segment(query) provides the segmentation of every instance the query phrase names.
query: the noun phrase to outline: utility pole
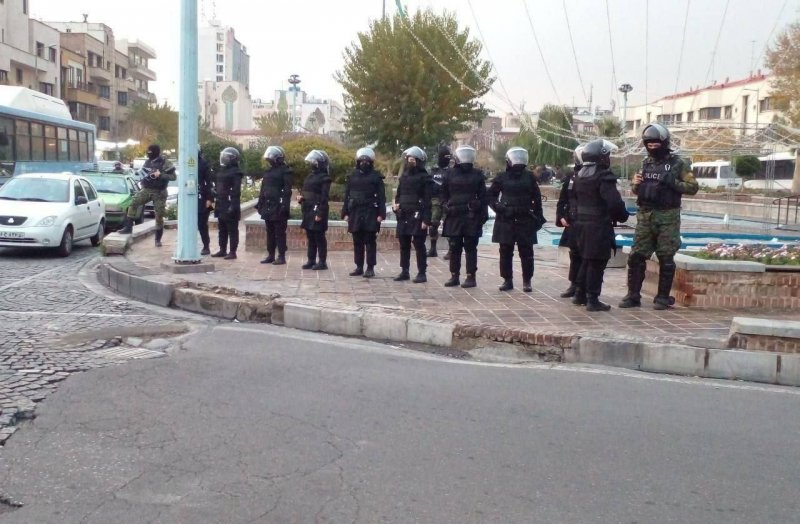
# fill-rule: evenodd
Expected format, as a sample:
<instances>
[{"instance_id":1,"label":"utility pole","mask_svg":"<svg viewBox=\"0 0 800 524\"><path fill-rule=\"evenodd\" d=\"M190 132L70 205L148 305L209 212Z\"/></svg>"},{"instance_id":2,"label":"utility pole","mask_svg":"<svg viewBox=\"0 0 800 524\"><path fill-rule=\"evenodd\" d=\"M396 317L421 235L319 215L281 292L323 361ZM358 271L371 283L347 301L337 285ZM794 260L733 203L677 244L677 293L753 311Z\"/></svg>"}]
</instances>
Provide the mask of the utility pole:
<instances>
[{"instance_id":1,"label":"utility pole","mask_svg":"<svg viewBox=\"0 0 800 524\"><path fill-rule=\"evenodd\" d=\"M297 123L296 107L297 93L299 90L298 84L302 82L301 81L298 74L292 74L288 80L291 85L290 90L294 91L293 92L292 115L292 122L293 126L292 131L294 132L296 131Z\"/></svg>"},{"instance_id":2,"label":"utility pole","mask_svg":"<svg viewBox=\"0 0 800 524\"><path fill-rule=\"evenodd\" d=\"M174 259L177 264L191 264L200 262L201 258L197 243L198 214L197 210L198 136L197 82L198 76L198 49L197 0L181 0L181 15L180 48L181 73L179 77L179 176L177 245Z\"/></svg>"},{"instance_id":3,"label":"utility pole","mask_svg":"<svg viewBox=\"0 0 800 524\"><path fill-rule=\"evenodd\" d=\"M623 93L624 106L623 107L623 120L622 124L623 130L623 176L626 181L628 179L627 170L627 153L626 149L627 143L627 109L628 93L632 91L633 87L629 84L625 83L619 87L619 91Z\"/></svg>"}]
</instances>

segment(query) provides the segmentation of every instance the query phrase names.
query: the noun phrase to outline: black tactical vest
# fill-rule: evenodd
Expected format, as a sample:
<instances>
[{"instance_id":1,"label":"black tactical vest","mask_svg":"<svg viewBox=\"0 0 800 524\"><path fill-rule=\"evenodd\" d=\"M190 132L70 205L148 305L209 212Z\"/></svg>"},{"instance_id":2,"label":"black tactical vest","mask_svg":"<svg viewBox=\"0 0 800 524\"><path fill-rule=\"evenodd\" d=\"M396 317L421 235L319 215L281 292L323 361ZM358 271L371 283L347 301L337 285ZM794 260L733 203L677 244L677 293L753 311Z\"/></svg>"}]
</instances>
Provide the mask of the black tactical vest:
<instances>
[{"instance_id":1,"label":"black tactical vest","mask_svg":"<svg viewBox=\"0 0 800 524\"><path fill-rule=\"evenodd\" d=\"M421 208L421 201L424 197L425 193L425 186L428 182L428 173L424 170L414 172L408 172L401 177L397 194L398 202L403 212L418 212Z\"/></svg>"},{"instance_id":2,"label":"black tactical vest","mask_svg":"<svg viewBox=\"0 0 800 524\"><path fill-rule=\"evenodd\" d=\"M432 176L433 182L431 194L433 198L441 197L441 190L445 175L447 174L448 170L447 168L438 168L434 168L431 174Z\"/></svg>"},{"instance_id":3,"label":"black tactical vest","mask_svg":"<svg viewBox=\"0 0 800 524\"><path fill-rule=\"evenodd\" d=\"M483 173L477 169L473 169L468 172L462 172L456 168L448 176L448 186L449 192L448 209L448 213L461 214L468 211L470 203L479 199L478 194L481 185L485 184Z\"/></svg>"},{"instance_id":4,"label":"black tactical vest","mask_svg":"<svg viewBox=\"0 0 800 524\"><path fill-rule=\"evenodd\" d=\"M501 204L509 208L513 209L515 213L528 213L533 207L532 201L534 193L533 186L535 184L534 175L529 171L526 170L522 171L505 171L501 191Z\"/></svg>"},{"instance_id":5,"label":"black tactical vest","mask_svg":"<svg viewBox=\"0 0 800 524\"><path fill-rule=\"evenodd\" d=\"M602 180L609 171L604 169L597 169L596 166L587 166L582 168L578 175L574 177L573 191L577 208L575 212L578 221L606 222L610 222L610 217L608 208L600 193L600 188Z\"/></svg>"},{"instance_id":6,"label":"black tactical vest","mask_svg":"<svg viewBox=\"0 0 800 524\"><path fill-rule=\"evenodd\" d=\"M328 174L323 172L315 173L313 172L306 177L302 190L302 195L304 199L304 205L309 206L314 206L319 204L321 200L323 186L329 179Z\"/></svg>"},{"instance_id":7,"label":"black tactical vest","mask_svg":"<svg viewBox=\"0 0 800 524\"><path fill-rule=\"evenodd\" d=\"M639 185L637 203L641 207L663 210L681 207L681 194L666 183L668 178L676 179L681 175L682 161L673 154L664 159L655 159L649 158L644 161L642 169L643 182Z\"/></svg>"},{"instance_id":8,"label":"black tactical vest","mask_svg":"<svg viewBox=\"0 0 800 524\"><path fill-rule=\"evenodd\" d=\"M157 178L152 178L148 176L143 178L140 183L142 187L153 190L163 191L168 187L169 181L162 176ZM149 159L145 161L143 168L149 172L157 170L161 171L162 175L164 174L164 168L166 164L166 160L162 157L158 157L154 160Z\"/></svg>"},{"instance_id":9,"label":"black tactical vest","mask_svg":"<svg viewBox=\"0 0 800 524\"><path fill-rule=\"evenodd\" d=\"M287 198L287 195L284 195L285 187L284 178L287 168L284 166L280 166L270 169L265 172L263 180L264 190L264 197L268 203L280 203L280 198Z\"/></svg>"},{"instance_id":10,"label":"black tactical vest","mask_svg":"<svg viewBox=\"0 0 800 524\"><path fill-rule=\"evenodd\" d=\"M378 195L380 175L374 171L364 173L359 170L355 170L349 180L349 200L348 204L350 208L369 207L377 207L379 203L379 197Z\"/></svg>"}]
</instances>

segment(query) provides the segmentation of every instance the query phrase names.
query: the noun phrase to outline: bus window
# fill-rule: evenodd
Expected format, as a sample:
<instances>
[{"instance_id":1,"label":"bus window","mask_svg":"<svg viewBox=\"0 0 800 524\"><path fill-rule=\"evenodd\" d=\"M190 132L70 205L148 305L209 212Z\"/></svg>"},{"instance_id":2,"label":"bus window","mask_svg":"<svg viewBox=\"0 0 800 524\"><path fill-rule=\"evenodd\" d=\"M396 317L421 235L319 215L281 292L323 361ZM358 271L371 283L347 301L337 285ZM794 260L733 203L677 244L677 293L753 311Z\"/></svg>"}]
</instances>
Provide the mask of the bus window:
<instances>
[{"instance_id":1,"label":"bus window","mask_svg":"<svg viewBox=\"0 0 800 524\"><path fill-rule=\"evenodd\" d=\"M91 162L95 162L95 138L93 132L87 132L89 146L88 148L89 156L87 160Z\"/></svg>"},{"instance_id":2,"label":"bus window","mask_svg":"<svg viewBox=\"0 0 800 524\"><path fill-rule=\"evenodd\" d=\"M50 161L54 161L58 158L57 151L56 128L52 126L45 126L44 130L45 132L45 151L46 159Z\"/></svg>"},{"instance_id":3,"label":"bus window","mask_svg":"<svg viewBox=\"0 0 800 524\"><path fill-rule=\"evenodd\" d=\"M0 182L5 178L12 176L14 172L14 156L13 152L14 128L14 120L0 117Z\"/></svg>"},{"instance_id":4,"label":"bus window","mask_svg":"<svg viewBox=\"0 0 800 524\"><path fill-rule=\"evenodd\" d=\"M85 131L79 131L78 136L79 136L80 156L80 161L89 161L90 159L88 155L88 151L87 134Z\"/></svg>"},{"instance_id":5,"label":"bus window","mask_svg":"<svg viewBox=\"0 0 800 524\"><path fill-rule=\"evenodd\" d=\"M20 120L16 120L15 130L16 144L16 161L28 161L31 159L29 122Z\"/></svg>"},{"instance_id":6,"label":"bus window","mask_svg":"<svg viewBox=\"0 0 800 524\"><path fill-rule=\"evenodd\" d=\"M78 139L77 130L69 129L69 159L72 161L78 161L80 160Z\"/></svg>"},{"instance_id":7,"label":"bus window","mask_svg":"<svg viewBox=\"0 0 800 524\"><path fill-rule=\"evenodd\" d=\"M58 161L65 161L69 160L69 152L67 136L67 129L60 127L57 129L58 143Z\"/></svg>"},{"instance_id":8,"label":"bus window","mask_svg":"<svg viewBox=\"0 0 800 524\"><path fill-rule=\"evenodd\" d=\"M43 125L38 123L30 123L31 137L31 159L35 161L45 161L44 138L44 134Z\"/></svg>"}]
</instances>

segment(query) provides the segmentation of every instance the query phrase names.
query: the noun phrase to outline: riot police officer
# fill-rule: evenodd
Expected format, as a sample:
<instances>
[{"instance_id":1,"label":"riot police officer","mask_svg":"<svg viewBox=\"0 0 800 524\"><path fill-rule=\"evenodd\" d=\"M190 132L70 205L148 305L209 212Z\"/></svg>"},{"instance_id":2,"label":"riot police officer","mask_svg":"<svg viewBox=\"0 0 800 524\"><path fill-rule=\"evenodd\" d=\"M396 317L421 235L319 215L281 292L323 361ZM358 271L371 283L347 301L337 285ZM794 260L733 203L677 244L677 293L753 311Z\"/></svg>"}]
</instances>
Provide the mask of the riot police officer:
<instances>
[{"instance_id":1,"label":"riot police officer","mask_svg":"<svg viewBox=\"0 0 800 524\"><path fill-rule=\"evenodd\" d=\"M137 215L139 207L144 205L148 202L153 201L156 225L155 236L155 246L160 248L163 234L164 218L166 211L167 189L169 182L177 179L175 168L169 160L162 156L160 146L152 143L147 150L147 159L140 171L141 175L140 184L142 188L134 197L128 208L126 219L123 227L120 231L121 234L131 234L134 220Z\"/></svg>"},{"instance_id":2,"label":"riot police officer","mask_svg":"<svg viewBox=\"0 0 800 524\"><path fill-rule=\"evenodd\" d=\"M439 236L439 229L443 216L443 207L442 188L445 176L449 169L452 156L451 151L449 146L443 144L439 146L437 154L437 166L433 168L431 174L433 182L431 194L431 222L429 230L430 240L430 248L427 254L428 257L438 257L437 244Z\"/></svg>"},{"instance_id":3,"label":"riot police officer","mask_svg":"<svg viewBox=\"0 0 800 524\"><path fill-rule=\"evenodd\" d=\"M241 218L240 198L243 174L239 166L241 160L241 156L238 150L232 147L226 147L220 154L220 165L222 169L217 175L216 184L215 215L218 220L219 251L211 256L224 258L226 260L233 260L237 258L237 252L239 241L238 223Z\"/></svg>"},{"instance_id":4,"label":"riot police officer","mask_svg":"<svg viewBox=\"0 0 800 524\"><path fill-rule=\"evenodd\" d=\"M257 205L256 209L265 222L267 246L267 257L261 260L262 264L286 265L287 238L286 239L291 199L293 171L285 162L285 152L281 146L268 146L263 156L269 166L263 176ZM275 258L276 249L278 254Z\"/></svg>"},{"instance_id":5,"label":"riot police officer","mask_svg":"<svg viewBox=\"0 0 800 524\"><path fill-rule=\"evenodd\" d=\"M305 162L310 166L311 171L304 181L302 192L298 197L302 212L302 222L301 227L306 231L307 241L307 261L301 269L327 270L327 245L326 232L328 228L329 198L329 193L332 180L329 173L330 160L326 152L321 150L311 150L305 158Z\"/></svg>"},{"instance_id":6,"label":"riot police officer","mask_svg":"<svg viewBox=\"0 0 800 524\"><path fill-rule=\"evenodd\" d=\"M443 206L446 211L442 233L449 240L450 264L451 278L444 285L448 287L460 285L461 255L463 249L466 256L466 278L461 287L471 288L476 286L477 259L477 247L479 239L482 235L483 226L488 219L488 196L483 172L473 167L478 153L471 146L461 146L455 150L455 167L447 173L442 186L442 196Z\"/></svg>"},{"instance_id":7,"label":"riot police officer","mask_svg":"<svg viewBox=\"0 0 800 524\"><path fill-rule=\"evenodd\" d=\"M380 225L386 216L386 206L384 178L380 172L374 169L375 153L370 147L360 148L356 153L356 167L346 181L344 204L341 214L343 219L348 222L348 230L353 236L355 270L351 272L349 276L362 276L367 279L375 276L374 269L377 262L377 235L380 229ZM368 268L364 271L365 254Z\"/></svg>"},{"instance_id":8,"label":"riot police officer","mask_svg":"<svg viewBox=\"0 0 800 524\"><path fill-rule=\"evenodd\" d=\"M403 156L405 164L403 173L400 177L393 209L397 217L397 226L396 233L400 246L400 257L401 273L393 280L398 281L409 281L410 255L412 243L416 252L416 258L418 273L414 279L413 283L422 283L427 282L426 272L427 268L427 256L425 242L428 228L431 222L431 187L433 183L425 167L427 156L421 148L414 146L404 151Z\"/></svg>"},{"instance_id":9,"label":"riot police officer","mask_svg":"<svg viewBox=\"0 0 800 524\"><path fill-rule=\"evenodd\" d=\"M208 221L213 205L213 188L211 180L210 167L202 151L198 151L198 204L198 229L203 246L200 255L210 255L210 238L208 226Z\"/></svg>"},{"instance_id":10,"label":"riot police officer","mask_svg":"<svg viewBox=\"0 0 800 524\"><path fill-rule=\"evenodd\" d=\"M577 239L572 227L576 221L577 203L574 188L575 179L581 168L580 152L583 146L578 146L574 152L574 165L573 170L567 173L561 180L562 184L556 207L556 222L558 227L564 228L559 243L559 247L568 247L570 263L568 273L569 287L559 296L563 298L571 298L575 295L577 278L581 263L581 259L576 243Z\"/></svg>"},{"instance_id":11,"label":"riot police officer","mask_svg":"<svg viewBox=\"0 0 800 524\"><path fill-rule=\"evenodd\" d=\"M585 144L580 152L582 166L574 181L573 192L576 205L574 227L575 244L581 260L581 264L576 281L576 289L573 300L575 305L586 305L587 311L609 311L610 306L599 301L602 285L604 272L612 251L616 249L613 222L627 222L628 216L624 202L617 188L617 178L610 168L610 160L612 152L618 149L612 142L598 138Z\"/></svg>"},{"instance_id":12,"label":"riot police officer","mask_svg":"<svg viewBox=\"0 0 800 524\"><path fill-rule=\"evenodd\" d=\"M520 147L513 147L506 152L506 170L495 177L489 189L489 204L496 213L492 242L500 244L500 274L504 281L499 291L508 291L513 289L513 273L512 262L515 243L522 263L523 292L531 292L534 269L533 246L536 241L536 233L545 222L543 215L541 192L532 172L526 169L529 156L527 150Z\"/></svg>"},{"instance_id":13,"label":"riot police officer","mask_svg":"<svg viewBox=\"0 0 800 524\"><path fill-rule=\"evenodd\" d=\"M659 275L657 295L654 299L654 310L665 310L675 302L670 293L676 269L673 257L680 247L680 221L681 199L683 194L693 195L698 192L699 186L686 163L670 149L670 133L662 124L654 123L644 127L641 137L649 155L643 160L642 170L634 176L632 190L637 196L637 221L634 238L628 262L627 294L618 306L622 308L641 307L641 289L645 276L647 260L655 253L659 261Z\"/></svg>"}]
</instances>

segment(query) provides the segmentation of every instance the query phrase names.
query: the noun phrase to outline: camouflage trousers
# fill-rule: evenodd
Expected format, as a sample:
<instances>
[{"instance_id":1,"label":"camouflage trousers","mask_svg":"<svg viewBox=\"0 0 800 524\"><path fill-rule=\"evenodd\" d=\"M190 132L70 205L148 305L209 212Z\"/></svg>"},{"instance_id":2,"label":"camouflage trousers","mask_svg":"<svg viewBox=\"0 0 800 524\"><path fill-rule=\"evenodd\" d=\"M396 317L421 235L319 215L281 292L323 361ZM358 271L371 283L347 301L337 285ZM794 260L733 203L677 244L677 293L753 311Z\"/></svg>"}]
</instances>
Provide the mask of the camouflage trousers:
<instances>
[{"instance_id":1,"label":"camouflage trousers","mask_svg":"<svg viewBox=\"0 0 800 524\"><path fill-rule=\"evenodd\" d=\"M128 209L127 217L132 219L137 216L139 208L152 200L154 206L156 225L161 230L164 226L164 217L166 210L167 190L156 190L147 188L143 188L135 195Z\"/></svg>"},{"instance_id":2,"label":"camouflage trousers","mask_svg":"<svg viewBox=\"0 0 800 524\"><path fill-rule=\"evenodd\" d=\"M655 253L659 256L673 256L679 249L681 245L680 230L680 208L665 210L648 210L640 209L637 214L637 222L631 253L638 253L647 260Z\"/></svg>"},{"instance_id":3,"label":"camouflage trousers","mask_svg":"<svg viewBox=\"0 0 800 524\"><path fill-rule=\"evenodd\" d=\"M439 238L439 229L443 216L443 208L441 198L437 197L433 197L431 200L431 222L429 232L431 238Z\"/></svg>"}]
</instances>

